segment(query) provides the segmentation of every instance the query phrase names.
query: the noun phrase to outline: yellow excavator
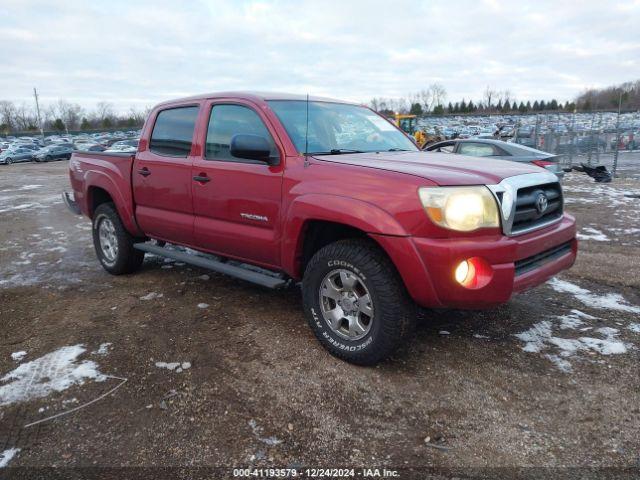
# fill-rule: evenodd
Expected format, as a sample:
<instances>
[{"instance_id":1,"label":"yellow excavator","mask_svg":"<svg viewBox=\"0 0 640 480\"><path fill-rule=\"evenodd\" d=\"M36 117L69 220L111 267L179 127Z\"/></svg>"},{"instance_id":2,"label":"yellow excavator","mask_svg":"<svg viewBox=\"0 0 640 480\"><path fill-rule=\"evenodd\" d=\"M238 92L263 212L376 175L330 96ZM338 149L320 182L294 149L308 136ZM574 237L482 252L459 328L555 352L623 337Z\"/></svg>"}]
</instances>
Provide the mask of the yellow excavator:
<instances>
[{"instance_id":1,"label":"yellow excavator","mask_svg":"<svg viewBox=\"0 0 640 480\"><path fill-rule=\"evenodd\" d=\"M413 136L419 148L422 149L427 143L431 143L434 139L429 139L427 135L424 131L417 128L417 116L410 114L400 114L396 113L394 116L394 122L399 128L409 135Z\"/></svg>"}]
</instances>

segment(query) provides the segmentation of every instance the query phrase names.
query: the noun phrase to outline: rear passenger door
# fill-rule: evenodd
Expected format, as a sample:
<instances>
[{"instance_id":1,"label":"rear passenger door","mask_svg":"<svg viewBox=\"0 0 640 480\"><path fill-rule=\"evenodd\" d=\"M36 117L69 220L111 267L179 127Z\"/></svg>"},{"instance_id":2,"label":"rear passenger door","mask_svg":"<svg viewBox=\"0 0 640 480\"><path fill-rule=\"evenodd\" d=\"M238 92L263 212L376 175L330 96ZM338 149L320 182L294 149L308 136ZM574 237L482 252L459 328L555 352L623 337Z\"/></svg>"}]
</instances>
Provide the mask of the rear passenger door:
<instances>
[{"instance_id":1,"label":"rear passenger door","mask_svg":"<svg viewBox=\"0 0 640 480\"><path fill-rule=\"evenodd\" d=\"M150 237L190 246L193 242L193 211L191 186L192 146L195 126L199 110L199 104L165 108L157 112L153 128L148 143L137 153L132 172L132 181L137 221L141 229Z\"/></svg>"},{"instance_id":2,"label":"rear passenger door","mask_svg":"<svg viewBox=\"0 0 640 480\"><path fill-rule=\"evenodd\" d=\"M282 181L284 165L284 154L274 141L275 135L266 117L249 103L211 102L201 135L204 145L204 152L193 160L192 175L194 179L192 184L195 224L195 243L201 248L226 256L241 259L266 266L278 267L280 263L280 216ZM277 164L273 165L253 160L233 157L230 153L230 141L235 134L250 134L264 136L271 146L271 155Z\"/></svg>"}]
</instances>

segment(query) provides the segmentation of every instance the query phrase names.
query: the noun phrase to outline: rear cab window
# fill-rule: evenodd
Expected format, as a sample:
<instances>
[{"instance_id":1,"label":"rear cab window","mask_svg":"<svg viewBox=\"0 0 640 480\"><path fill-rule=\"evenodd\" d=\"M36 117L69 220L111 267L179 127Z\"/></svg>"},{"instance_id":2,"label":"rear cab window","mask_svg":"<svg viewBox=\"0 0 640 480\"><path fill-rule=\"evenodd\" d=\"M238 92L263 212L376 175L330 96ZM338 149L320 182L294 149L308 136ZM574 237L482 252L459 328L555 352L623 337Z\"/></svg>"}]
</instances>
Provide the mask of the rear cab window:
<instances>
[{"instance_id":1,"label":"rear cab window","mask_svg":"<svg viewBox=\"0 0 640 480\"><path fill-rule=\"evenodd\" d=\"M159 155L166 156L186 158L190 153L199 106L185 106L166 109L159 112L157 116L151 136L149 146L150 151Z\"/></svg>"}]
</instances>

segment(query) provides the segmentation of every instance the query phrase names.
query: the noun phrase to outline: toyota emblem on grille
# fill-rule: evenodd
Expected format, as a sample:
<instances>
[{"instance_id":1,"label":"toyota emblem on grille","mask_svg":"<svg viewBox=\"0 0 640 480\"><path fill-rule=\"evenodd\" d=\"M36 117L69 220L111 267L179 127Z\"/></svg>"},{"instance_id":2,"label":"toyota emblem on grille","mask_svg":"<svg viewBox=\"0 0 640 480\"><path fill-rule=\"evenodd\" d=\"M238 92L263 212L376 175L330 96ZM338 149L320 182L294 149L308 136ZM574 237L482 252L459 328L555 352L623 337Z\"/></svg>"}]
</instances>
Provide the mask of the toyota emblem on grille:
<instances>
[{"instance_id":1,"label":"toyota emblem on grille","mask_svg":"<svg viewBox=\"0 0 640 480\"><path fill-rule=\"evenodd\" d=\"M539 194L536 199L535 205L538 212L540 214L544 213L547 210L548 206L548 200L547 196L543 193L539 193Z\"/></svg>"}]
</instances>

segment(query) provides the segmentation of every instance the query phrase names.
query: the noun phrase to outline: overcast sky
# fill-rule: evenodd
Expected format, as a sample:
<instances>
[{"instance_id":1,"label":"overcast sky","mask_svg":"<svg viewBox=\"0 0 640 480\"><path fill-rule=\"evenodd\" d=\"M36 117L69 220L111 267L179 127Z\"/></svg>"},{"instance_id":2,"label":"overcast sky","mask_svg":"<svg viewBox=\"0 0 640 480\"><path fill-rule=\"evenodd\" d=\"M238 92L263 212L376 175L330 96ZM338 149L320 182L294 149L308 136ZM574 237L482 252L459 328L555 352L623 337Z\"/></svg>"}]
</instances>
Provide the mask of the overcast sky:
<instances>
[{"instance_id":1,"label":"overcast sky","mask_svg":"<svg viewBox=\"0 0 640 480\"><path fill-rule=\"evenodd\" d=\"M351 0L239 1L58 1L2 0L0 7L0 42L3 51L0 63L0 99L30 102L33 85L37 87L45 104L62 97L91 109L98 101L110 101L121 111L132 105L141 107L176 97L212 91L250 89L315 94L366 102L375 96L396 97L417 91L435 82L445 85L448 100L480 99L487 85L499 90L509 89L515 99L570 99L588 87L604 86L640 78L640 0L612 1L598 0L568 1L398 1Z\"/></svg>"}]
</instances>

